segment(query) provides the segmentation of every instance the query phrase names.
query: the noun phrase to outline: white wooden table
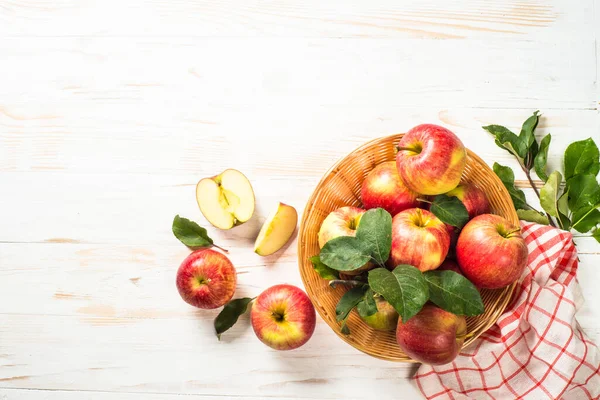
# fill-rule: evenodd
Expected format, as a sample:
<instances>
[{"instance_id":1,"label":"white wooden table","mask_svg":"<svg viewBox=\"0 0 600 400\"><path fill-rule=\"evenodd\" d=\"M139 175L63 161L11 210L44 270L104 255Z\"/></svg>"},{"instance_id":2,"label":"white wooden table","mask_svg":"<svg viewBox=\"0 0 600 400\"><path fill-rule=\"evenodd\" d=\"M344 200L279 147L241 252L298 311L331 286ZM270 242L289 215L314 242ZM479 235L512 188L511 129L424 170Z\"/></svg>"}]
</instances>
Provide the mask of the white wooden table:
<instances>
[{"instance_id":1,"label":"white wooden table","mask_svg":"<svg viewBox=\"0 0 600 400\"><path fill-rule=\"evenodd\" d=\"M557 165L568 142L592 136L600 140L598 68L600 29L600 2L596 0L394 1L284 1L0 0L0 399L103 400L210 398L419 398L409 379L416 366L382 361L366 356L344 343L320 320L310 343L295 352L275 352L260 344L249 327L247 316L218 343L211 324L218 311L195 310L180 299L174 284L176 268L189 251L174 238L169 228L176 213L208 225L197 208L193 189L198 179L230 167L240 169L252 180L258 201L255 217L248 223L225 233L209 227L210 234L226 248L239 272L238 295L255 295L272 284L286 282L301 286L294 243L272 257L262 258L252 253L252 242L265 216L280 199L302 210L314 186L332 163L369 139L405 130L423 121L447 125L488 162L517 166L480 127L493 122L517 128L537 108L544 114L537 134L552 133L551 164ZM577 317L589 336L600 340L600 300L600 246L589 238L577 238L581 264L579 276L587 303ZM517 173L520 186L525 187L524 175Z\"/></svg>"}]
</instances>

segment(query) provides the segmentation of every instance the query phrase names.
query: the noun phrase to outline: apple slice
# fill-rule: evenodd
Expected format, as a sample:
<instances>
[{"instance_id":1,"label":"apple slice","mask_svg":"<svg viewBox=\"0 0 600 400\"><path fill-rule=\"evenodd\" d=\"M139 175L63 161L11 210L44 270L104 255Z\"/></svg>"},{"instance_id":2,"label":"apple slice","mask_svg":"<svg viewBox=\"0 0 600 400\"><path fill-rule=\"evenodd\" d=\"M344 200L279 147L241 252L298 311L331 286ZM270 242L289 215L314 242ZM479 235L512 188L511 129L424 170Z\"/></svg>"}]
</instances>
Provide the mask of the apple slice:
<instances>
[{"instance_id":1,"label":"apple slice","mask_svg":"<svg viewBox=\"0 0 600 400\"><path fill-rule=\"evenodd\" d=\"M213 177L201 179L198 183L196 189L196 198L200 209L205 218L214 226L221 229L230 229L249 220L253 214L255 205L255 199L252 187L248 179L239 171L232 169L228 169L218 175Z\"/></svg>"},{"instance_id":2,"label":"apple slice","mask_svg":"<svg viewBox=\"0 0 600 400\"><path fill-rule=\"evenodd\" d=\"M297 212L294 207L287 205L283 203L279 203L276 210L268 217L263 225L255 242L254 252L262 256L266 256L274 253L283 247L291 237L295 230L297 224L298 216Z\"/></svg>"}]
</instances>

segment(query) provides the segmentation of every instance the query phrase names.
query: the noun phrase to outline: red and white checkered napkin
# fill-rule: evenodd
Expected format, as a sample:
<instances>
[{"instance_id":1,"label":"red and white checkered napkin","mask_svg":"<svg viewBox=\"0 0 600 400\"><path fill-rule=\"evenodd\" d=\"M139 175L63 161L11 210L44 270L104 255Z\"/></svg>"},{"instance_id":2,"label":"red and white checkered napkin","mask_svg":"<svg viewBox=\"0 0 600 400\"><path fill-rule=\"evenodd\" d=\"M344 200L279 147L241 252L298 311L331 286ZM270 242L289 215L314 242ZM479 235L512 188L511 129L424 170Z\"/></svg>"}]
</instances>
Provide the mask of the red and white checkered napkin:
<instances>
[{"instance_id":1,"label":"red and white checkered napkin","mask_svg":"<svg viewBox=\"0 0 600 400\"><path fill-rule=\"evenodd\" d=\"M600 397L600 354L597 347L586 337L575 318L575 313L583 302L576 276L578 261L571 234L554 228L528 223L521 223L523 235L528 245L529 253L528 266L516 291L514 300L494 326L468 347L451 363L440 366L421 365L413 379L427 399L556 399L596 399Z\"/></svg>"}]
</instances>

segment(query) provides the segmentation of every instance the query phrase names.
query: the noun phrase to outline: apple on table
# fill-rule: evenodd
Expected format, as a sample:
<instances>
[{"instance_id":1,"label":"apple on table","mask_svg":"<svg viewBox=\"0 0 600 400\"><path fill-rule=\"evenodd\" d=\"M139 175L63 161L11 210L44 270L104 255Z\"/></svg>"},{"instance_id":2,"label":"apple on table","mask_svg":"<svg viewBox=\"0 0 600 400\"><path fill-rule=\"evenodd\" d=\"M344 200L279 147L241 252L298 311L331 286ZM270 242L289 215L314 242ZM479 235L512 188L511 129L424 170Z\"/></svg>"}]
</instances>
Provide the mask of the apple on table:
<instances>
[{"instance_id":1,"label":"apple on table","mask_svg":"<svg viewBox=\"0 0 600 400\"><path fill-rule=\"evenodd\" d=\"M254 301L251 311L251 323L256 336L266 345L277 350L292 350L305 344L313 334L316 323L316 315L314 307L305 292L295 286L286 284L279 284L271 287L262 292Z\"/></svg>"}]
</instances>

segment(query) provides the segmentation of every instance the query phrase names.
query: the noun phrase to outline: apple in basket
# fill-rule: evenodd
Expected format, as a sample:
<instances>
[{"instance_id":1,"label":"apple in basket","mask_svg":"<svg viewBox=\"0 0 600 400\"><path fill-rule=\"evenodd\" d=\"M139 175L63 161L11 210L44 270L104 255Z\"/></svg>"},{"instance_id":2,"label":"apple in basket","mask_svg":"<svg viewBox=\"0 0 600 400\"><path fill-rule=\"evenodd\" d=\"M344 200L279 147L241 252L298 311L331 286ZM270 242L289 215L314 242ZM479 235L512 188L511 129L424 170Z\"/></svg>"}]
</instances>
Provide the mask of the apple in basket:
<instances>
[{"instance_id":1,"label":"apple in basket","mask_svg":"<svg viewBox=\"0 0 600 400\"><path fill-rule=\"evenodd\" d=\"M456 248L457 261L465 276L477 286L483 288L494 289L506 286L516 281L522 274L527 264L528 250L525 242L520 232L520 227L513 224L501 216L490 214L484 214L476 217L467 223L460 233Z\"/></svg>"},{"instance_id":2,"label":"apple in basket","mask_svg":"<svg viewBox=\"0 0 600 400\"><path fill-rule=\"evenodd\" d=\"M395 161L388 161L377 165L367 176L363 182L361 189L361 199L365 208L369 209L381 207L387 211L393 216L406 209L418 207L421 203L417 200L418 194L407 187L399 176Z\"/></svg>"},{"instance_id":3,"label":"apple in basket","mask_svg":"<svg viewBox=\"0 0 600 400\"><path fill-rule=\"evenodd\" d=\"M363 321L372 328L379 331L392 331L396 328L399 315L392 305L380 296L375 296L375 303L378 311L370 316L364 316L359 314Z\"/></svg>"},{"instance_id":4,"label":"apple in basket","mask_svg":"<svg viewBox=\"0 0 600 400\"><path fill-rule=\"evenodd\" d=\"M335 210L328 215L322 223L318 235L318 244L321 249L328 241L341 236L350 236L354 237L362 216L367 211L358 207L346 206ZM363 266L353 271L345 271L345 275L357 275L373 267L373 263L369 262Z\"/></svg>"},{"instance_id":5,"label":"apple in basket","mask_svg":"<svg viewBox=\"0 0 600 400\"><path fill-rule=\"evenodd\" d=\"M490 204L483 190L472 184L464 183L460 183L457 187L446 193L447 195L456 197L463 202L468 212L470 220L471 219L480 214L485 214L490 212Z\"/></svg>"},{"instance_id":6,"label":"apple in basket","mask_svg":"<svg viewBox=\"0 0 600 400\"><path fill-rule=\"evenodd\" d=\"M438 268L447 256L450 245L450 237L445 224L429 211L418 208L413 208L401 212L392 218L392 245L390 258L391 268L401 264L406 264L414 266L423 272Z\"/></svg>"},{"instance_id":7,"label":"apple in basket","mask_svg":"<svg viewBox=\"0 0 600 400\"><path fill-rule=\"evenodd\" d=\"M426 304L421 311L405 323L399 320L396 332L397 343L405 353L415 360L429 364L439 365L448 363L455 359L463 345L467 332L467 327L465 317L456 315L430 304Z\"/></svg>"},{"instance_id":8,"label":"apple in basket","mask_svg":"<svg viewBox=\"0 0 600 400\"><path fill-rule=\"evenodd\" d=\"M291 350L301 346L309 340L314 331L316 323L316 315L314 307L305 292L295 286L284 284L280 284L271 287L262 292L253 303L251 311L251 323L256 336L266 345L277 350Z\"/></svg>"},{"instance_id":9,"label":"apple in basket","mask_svg":"<svg viewBox=\"0 0 600 400\"><path fill-rule=\"evenodd\" d=\"M232 297L235 291L237 278L235 268L229 259L221 253L210 249L201 249L193 252L184 260L177 271L176 280L176 285L180 295L184 301L193 306L204 309L212 309L220 307L227 303Z\"/></svg>"},{"instance_id":10,"label":"apple in basket","mask_svg":"<svg viewBox=\"0 0 600 400\"><path fill-rule=\"evenodd\" d=\"M415 192L427 195L443 194L455 188L459 183L466 164L466 150L463 144L457 136L449 130L443 127L431 124L423 124L410 129L399 142L396 160L397 168L400 176L408 188Z\"/></svg>"}]
</instances>

